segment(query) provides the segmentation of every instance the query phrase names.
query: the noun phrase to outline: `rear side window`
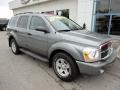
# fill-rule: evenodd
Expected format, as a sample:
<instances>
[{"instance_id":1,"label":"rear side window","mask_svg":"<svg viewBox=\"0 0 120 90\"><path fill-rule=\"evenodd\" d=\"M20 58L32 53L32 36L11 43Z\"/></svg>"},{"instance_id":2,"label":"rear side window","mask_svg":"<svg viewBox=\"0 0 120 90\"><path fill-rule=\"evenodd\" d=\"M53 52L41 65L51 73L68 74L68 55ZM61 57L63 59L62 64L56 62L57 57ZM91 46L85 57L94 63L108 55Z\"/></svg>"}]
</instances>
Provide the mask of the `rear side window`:
<instances>
[{"instance_id":1,"label":"rear side window","mask_svg":"<svg viewBox=\"0 0 120 90\"><path fill-rule=\"evenodd\" d=\"M27 24L28 22L29 16L20 16L19 21L18 19L17 27L24 28L26 29L27 28Z\"/></svg>"},{"instance_id":2,"label":"rear side window","mask_svg":"<svg viewBox=\"0 0 120 90\"><path fill-rule=\"evenodd\" d=\"M30 29L34 30L35 28L39 26L46 27L46 25L44 21L41 17L35 16L33 16L30 23Z\"/></svg>"},{"instance_id":3,"label":"rear side window","mask_svg":"<svg viewBox=\"0 0 120 90\"><path fill-rule=\"evenodd\" d=\"M11 26L16 26L16 24L18 19L17 15L16 17L12 17L11 20L10 20L8 25Z\"/></svg>"}]
</instances>

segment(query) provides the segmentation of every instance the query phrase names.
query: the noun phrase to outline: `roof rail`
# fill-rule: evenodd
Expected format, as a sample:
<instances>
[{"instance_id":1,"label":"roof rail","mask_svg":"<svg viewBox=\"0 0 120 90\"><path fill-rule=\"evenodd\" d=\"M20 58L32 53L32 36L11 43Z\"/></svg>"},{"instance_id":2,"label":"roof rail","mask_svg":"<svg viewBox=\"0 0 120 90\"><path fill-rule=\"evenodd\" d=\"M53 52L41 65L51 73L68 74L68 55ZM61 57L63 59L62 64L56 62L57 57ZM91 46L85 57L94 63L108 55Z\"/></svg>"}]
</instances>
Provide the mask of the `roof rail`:
<instances>
[{"instance_id":1,"label":"roof rail","mask_svg":"<svg viewBox=\"0 0 120 90\"><path fill-rule=\"evenodd\" d=\"M25 13L20 13L14 15L17 16L15 15L25 14L41 14L41 12L23 12Z\"/></svg>"},{"instance_id":2,"label":"roof rail","mask_svg":"<svg viewBox=\"0 0 120 90\"><path fill-rule=\"evenodd\" d=\"M28 14L26 13L31 14L35 13L33 12L25 12L23 13L14 14L16 15L14 16L22 14Z\"/></svg>"}]
</instances>

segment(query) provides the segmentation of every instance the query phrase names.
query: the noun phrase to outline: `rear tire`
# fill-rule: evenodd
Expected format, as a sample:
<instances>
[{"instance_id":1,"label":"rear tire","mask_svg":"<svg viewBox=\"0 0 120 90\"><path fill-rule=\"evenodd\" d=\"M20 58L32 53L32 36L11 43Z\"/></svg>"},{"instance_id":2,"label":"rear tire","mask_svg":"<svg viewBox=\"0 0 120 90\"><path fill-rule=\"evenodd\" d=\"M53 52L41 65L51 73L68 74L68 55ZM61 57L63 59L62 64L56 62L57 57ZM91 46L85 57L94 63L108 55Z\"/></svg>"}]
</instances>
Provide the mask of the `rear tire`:
<instances>
[{"instance_id":1,"label":"rear tire","mask_svg":"<svg viewBox=\"0 0 120 90\"><path fill-rule=\"evenodd\" d=\"M57 53L57 54L53 56L53 68L56 75L62 80L68 82L75 80L77 77L79 72L77 67L74 61L73 60L68 54L64 53Z\"/></svg>"},{"instance_id":2,"label":"rear tire","mask_svg":"<svg viewBox=\"0 0 120 90\"><path fill-rule=\"evenodd\" d=\"M15 40L16 39L11 39L10 44L12 52L16 55L20 53L19 48Z\"/></svg>"}]
</instances>

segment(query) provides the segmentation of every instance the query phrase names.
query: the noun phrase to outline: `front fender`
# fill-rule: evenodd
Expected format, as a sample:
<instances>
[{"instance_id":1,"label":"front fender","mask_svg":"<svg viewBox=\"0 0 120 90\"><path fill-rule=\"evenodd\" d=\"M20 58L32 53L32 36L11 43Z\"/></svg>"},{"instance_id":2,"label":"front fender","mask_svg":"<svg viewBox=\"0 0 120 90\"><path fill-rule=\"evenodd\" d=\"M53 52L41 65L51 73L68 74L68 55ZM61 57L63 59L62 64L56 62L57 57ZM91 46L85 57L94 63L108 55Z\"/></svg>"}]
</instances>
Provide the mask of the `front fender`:
<instances>
[{"instance_id":1,"label":"front fender","mask_svg":"<svg viewBox=\"0 0 120 90\"><path fill-rule=\"evenodd\" d=\"M64 42L60 42L58 43L57 43L53 45L49 48L49 49L48 55L49 59L52 53L53 52L57 50L62 50L70 54L75 60L79 60L83 61L84 60L82 52L83 48L82 46L69 43Z\"/></svg>"}]
</instances>

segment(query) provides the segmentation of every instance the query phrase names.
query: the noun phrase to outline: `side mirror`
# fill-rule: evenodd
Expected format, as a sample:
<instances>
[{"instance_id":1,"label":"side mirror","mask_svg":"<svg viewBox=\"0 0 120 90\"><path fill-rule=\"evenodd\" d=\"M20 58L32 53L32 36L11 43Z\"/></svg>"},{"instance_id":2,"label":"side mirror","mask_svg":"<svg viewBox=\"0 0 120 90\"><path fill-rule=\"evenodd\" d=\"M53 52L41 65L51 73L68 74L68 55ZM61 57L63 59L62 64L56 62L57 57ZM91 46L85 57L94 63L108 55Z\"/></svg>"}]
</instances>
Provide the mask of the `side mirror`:
<instances>
[{"instance_id":1,"label":"side mirror","mask_svg":"<svg viewBox=\"0 0 120 90\"><path fill-rule=\"evenodd\" d=\"M39 26L38 27L34 29L37 31L41 31L42 32L49 33L49 32L45 27Z\"/></svg>"},{"instance_id":2,"label":"side mirror","mask_svg":"<svg viewBox=\"0 0 120 90\"><path fill-rule=\"evenodd\" d=\"M82 29L86 29L86 24L84 22Z\"/></svg>"}]
</instances>

